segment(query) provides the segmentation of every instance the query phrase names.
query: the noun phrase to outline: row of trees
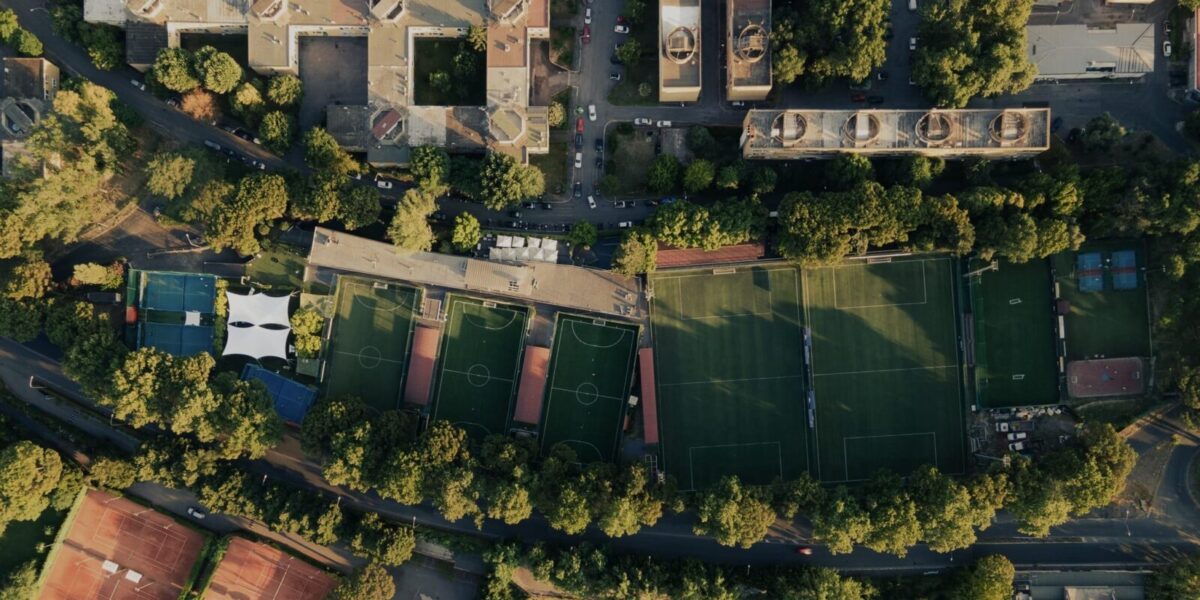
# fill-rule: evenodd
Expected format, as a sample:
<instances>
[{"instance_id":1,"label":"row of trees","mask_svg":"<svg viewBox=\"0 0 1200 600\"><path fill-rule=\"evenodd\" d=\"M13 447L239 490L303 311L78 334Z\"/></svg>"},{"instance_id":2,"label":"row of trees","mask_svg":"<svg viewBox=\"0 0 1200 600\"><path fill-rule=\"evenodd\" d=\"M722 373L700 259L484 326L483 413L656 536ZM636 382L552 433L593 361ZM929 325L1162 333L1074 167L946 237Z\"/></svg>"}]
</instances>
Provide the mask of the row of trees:
<instances>
[{"instance_id":1,"label":"row of trees","mask_svg":"<svg viewBox=\"0 0 1200 600\"><path fill-rule=\"evenodd\" d=\"M84 21L82 2L71 1L56 2L50 10L54 30L59 36L84 48L94 66L105 71L115 69L123 64L125 59L124 32L119 28L112 25Z\"/></svg>"},{"instance_id":2,"label":"row of trees","mask_svg":"<svg viewBox=\"0 0 1200 600\"><path fill-rule=\"evenodd\" d=\"M43 52L42 42L30 31L20 27L16 13L11 9L0 10L0 36L5 44L14 49L22 56L31 57L41 56Z\"/></svg>"},{"instance_id":3,"label":"row of trees","mask_svg":"<svg viewBox=\"0 0 1200 600\"><path fill-rule=\"evenodd\" d=\"M787 600L816 599L860 600L873 598L916 597L901 589L903 582L873 582L868 579L843 576L833 569L808 567L767 567L755 569L733 568L690 560L675 560L611 553L586 544L575 547L558 548L536 545L526 550L514 544L499 544L485 553L484 558L491 570L482 596L488 600L506 600L522 597L511 582L516 567L527 566L538 580L549 582L559 589L580 597L595 598L680 598L712 600L733 600L751 595ZM968 566L951 571L939 579L937 589L925 591L929 597L959 598L975 600L1006 600L1011 597L1015 568L1004 556L988 555Z\"/></svg>"},{"instance_id":4,"label":"row of trees","mask_svg":"<svg viewBox=\"0 0 1200 600\"><path fill-rule=\"evenodd\" d=\"M485 517L513 524L526 520L537 506L556 530L578 534L594 523L611 537L630 535L645 525L653 525L661 515L666 491L654 483L643 465L618 466L608 463L581 464L567 447L556 447L548 456L540 457L535 442L498 435L487 437L474 453L463 430L440 420L418 436L411 416L393 410L369 417L361 400L352 397L323 399L307 414L301 434L305 452L322 460L327 481L358 491L374 490L382 497L410 505L428 501L452 522L468 517L480 525Z\"/></svg>"}]
</instances>

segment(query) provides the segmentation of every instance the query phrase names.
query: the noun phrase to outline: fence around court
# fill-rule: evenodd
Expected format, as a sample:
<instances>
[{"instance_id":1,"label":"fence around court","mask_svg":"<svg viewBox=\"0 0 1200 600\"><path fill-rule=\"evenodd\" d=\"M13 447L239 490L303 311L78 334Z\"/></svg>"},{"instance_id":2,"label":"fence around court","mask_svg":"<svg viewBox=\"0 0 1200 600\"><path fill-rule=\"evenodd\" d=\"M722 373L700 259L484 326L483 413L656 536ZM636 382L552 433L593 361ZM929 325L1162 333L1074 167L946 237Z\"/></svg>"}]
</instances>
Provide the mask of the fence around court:
<instances>
[{"instance_id":1,"label":"fence around court","mask_svg":"<svg viewBox=\"0 0 1200 600\"><path fill-rule=\"evenodd\" d=\"M167 311L213 313L216 278L210 275L152 272L142 272L139 306L145 309Z\"/></svg>"}]
</instances>

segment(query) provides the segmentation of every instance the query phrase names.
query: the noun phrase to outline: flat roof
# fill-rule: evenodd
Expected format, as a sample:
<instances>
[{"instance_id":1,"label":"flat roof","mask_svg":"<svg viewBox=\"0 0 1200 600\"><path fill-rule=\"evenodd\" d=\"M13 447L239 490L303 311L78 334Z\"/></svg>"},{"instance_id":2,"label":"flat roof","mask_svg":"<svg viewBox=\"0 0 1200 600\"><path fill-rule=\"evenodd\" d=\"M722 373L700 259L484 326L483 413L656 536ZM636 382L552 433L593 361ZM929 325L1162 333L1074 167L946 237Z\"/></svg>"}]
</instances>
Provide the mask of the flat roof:
<instances>
[{"instance_id":1,"label":"flat roof","mask_svg":"<svg viewBox=\"0 0 1200 600\"><path fill-rule=\"evenodd\" d=\"M660 85L665 88L694 88L701 85L701 9L699 0L660 0L659 55Z\"/></svg>"},{"instance_id":2,"label":"flat roof","mask_svg":"<svg viewBox=\"0 0 1200 600\"><path fill-rule=\"evenodd\" d=\"M771 55L769 36L771 29L771 0L727 0L729 14L728 33L731 41L727 44L728 72L732 85L736 87L768 87L772 86Z\"/></svg>"},{"instance_id":3,"label":"flat roof","mask_svg":"<svg viewBox=\"0 0 1200 600\"><path fill-rule=\"evenodd\" d=\"M1043 79L1120 76L1139 76L1153 71L1156 50L1155 41L1155 27L1153 23L1119 23L1115 27L1093 28L1083 24L1027 26L1027 56L1038 67L1038 77Z\"/></svg>"},{"instance_id":4,"label":"flat roof","mask_svg":"<svg viewBox=\"0 0 1200 600\"><path fill-rule=\"evenodd\" d=\"M1049 147L1050 112L1048 108L1016 108L1012 109L852 110L797 109L791 110L749 110L744 120L742 139L743 157L748 158L787 159L801 157L831 156L840 152L868 154L987 155L1000 155L1043 151Z\"/></svg>"},{"instance_id":5,"label":"flat roof","mask_svg":"<svg viewBox=\"0 0 1200 600\"><path fill-rule=\"evenodd\" d=\"M319 267L459 290L468 290L636 320L645 318L648 309L638 279L618 275L609 271L551 263L509 264L434 253L399 250L391 244L316 227L309 255L310 264Z\"/></svg>"}]
</instances>

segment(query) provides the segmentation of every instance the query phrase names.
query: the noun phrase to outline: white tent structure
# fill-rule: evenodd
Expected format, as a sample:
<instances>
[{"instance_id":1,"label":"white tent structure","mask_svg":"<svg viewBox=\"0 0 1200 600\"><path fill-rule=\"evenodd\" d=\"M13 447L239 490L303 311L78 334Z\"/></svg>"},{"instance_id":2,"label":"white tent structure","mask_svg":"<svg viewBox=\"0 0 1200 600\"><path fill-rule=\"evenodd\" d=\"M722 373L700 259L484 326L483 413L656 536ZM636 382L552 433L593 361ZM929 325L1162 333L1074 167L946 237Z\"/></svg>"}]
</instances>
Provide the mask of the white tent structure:
<instances>
[{"instance_id":1,"label":"white tent structure","mask_svg":"<svg viewBox=\"0 0 1200 600\"><path fill-rule=\"evenodd\" d=\"M275 297L264 294L237 294L226 291L226 295L229 308L228 323L247 323L255 325L278 325L286 327L290 326L288 311L290 297L286 295Z\"/></svg>"},{"instance_id":2,"label":"white tent structure","mask_svg":"<svg viewBox=\"0 0 1200 600\"><path fill-rule=\"evenodd\" d=\"M286 358L287 340L290 333L290 322L288 312L289 296L274 297L264 294L237 294L226 291L229 309L228 314L227 341L222 355L241 355L259 359L266 357ZM249 324L242 327L231 325L235 323ZM263 325L269 325L276 328L268 328Z\"/></svg>"},{"instance_id":3,"label":"white tent structure","mask_svg":"<svg viewBox=\"0 0 1200 600\"><path fill-rule=\"evenodd\" d=\"M558 261L558 241L550 238L529 238L517 236L510 237L501 235L497 239L497 244L489 250L489 259L498 261L525 262L533 261L554 263Z\"/></svg>"},{"instance_id":4,"label":"white tent structure","mask_svg":"<svg viewBox=\"0 0 1200 600\"><path fill-rule=\"evenodd\" d=\"M257 359L268 357L286 358L287 340L291 329L269 329L258 326L241 327L229 326L227 330L227 340L222 356L237 355L248 356Z\"/></svg>"}]
</instances>

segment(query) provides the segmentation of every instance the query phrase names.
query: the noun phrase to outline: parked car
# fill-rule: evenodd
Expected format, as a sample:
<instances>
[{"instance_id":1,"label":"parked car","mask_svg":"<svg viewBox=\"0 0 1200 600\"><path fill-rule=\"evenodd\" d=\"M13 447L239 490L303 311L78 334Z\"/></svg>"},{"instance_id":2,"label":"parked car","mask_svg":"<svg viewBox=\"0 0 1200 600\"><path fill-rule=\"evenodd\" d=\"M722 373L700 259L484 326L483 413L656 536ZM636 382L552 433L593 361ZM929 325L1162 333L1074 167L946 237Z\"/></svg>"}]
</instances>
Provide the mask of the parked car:
<instances>
[{"instance_id":1,"label":"parked car","mask_svg":"<svg viewBox=\"0 0 1200 600\"><path fill-rule=\"evenodd\" d=\"M185 512L190 516L198 520L202 520L206 517L206 513L201 509L197 507L188 507Z\"/></svg>"},{"instance_id":2,"label":"parked car","mask_svg":"<svg viewBox=\"0 0 1200 600\"><path fill-rule=\"evenodd\" d=\"M179 108L180 104L179 98L172 96L165 101L168 106L175 108Z\"/></svg>"},{"instance_id":3,"label":"parked car","mask_svg":"<svg viewBox=\"0 0 1200 600\"><path fill-rule=\"evenodd\" d=\"M585 9L584 20L585 24L590 24L592 21L592 9L589 7Z\"/></svg>"},{"instance_id":4,"label":"parked car","mask_svg":"<svg viewBox=\"0 0 1200 600\"><path fill-rule=\"evenodd\" d=\"M551 210L553 209L553 205L551 203L547 202L541 202L541 208L544 210Z\"/></svg>"},{"instance_id":5,"label":"parked car","mask_svg":"<svg viewBox=\"0 0 1200 600\"><path fill-rule=\"evenodd\" d=\"M581 150L583 146L583 137L581 133L576 133L575 138L575 147L577 150Z\"/></svg>"},{"instance_id":6,"label":"parked car","mask_svg":"<svg viewBox=\"0 0 1200 600\"><path fill-rule=\"evenodd\" d=\"M603 138L596 138L594 145L596 152L602 153L604 149L604 143Z\"/></svg>"},{"instance_id":7,"label":"parked car","mask_svg":"<svg viewBox=\"0 0 1200 600\"><path fill-rule=\"evenodd\" d=\"M522 203L522 208L529 210L537 209L537 203L531 201L527 201Z\"/></svg>"},{"instance_id":8,"label":"parked car","mask_svg":"<svg viewBox=\"0 0 1200 600\"><path fill-rule=\"evenodd\" d=\"M610 80L619 82L622 78L621 73L616 71L614 71L610 73Z\"/></svg>"},{"instance_id":9,"label":"parked car","mask_svg":"<svg viewBox=\"0 0 1200 600\"><path fill-rule=\"evenodd\" d=\"M911 11L916 11L918 8L917 0L909 0L908 3L908 9Z\"/></svg>"},{"instance_id":10,"label":"parked car","mask_svg":"<svg viewBox=\"0 0 1200 600\"><path fill-rule=\"evenodd\" d=\"M586 44L590 43L591 33L590 29L590 25L585 24L582 30L581 39L582 43Z\"/></svg>"},{"instance_id":11,"label":"parked car","mask_svg":"<svg viewBox=\"0 0 1200 600\"><path fill-rule=\"evenodd\" d=\"M634 118L634 126L651 126L654 122L648 118Z\"/></svg>"},{"instance_id":12,"label":"parked car","mask_svg":"<svg viewBox=\"0 0 1200 600\"><path fill-rule=\"evenodd\" d=\"M1168 41L1164 41L1162 47L1163 57L1170 57L1172 53L1172 44Z\"/></svg>"},{"instance_id":13,"label":"parked car","mask_svg":"<svg viewBox=\"0 0 1200 600\"><path fill-rule=\"evenodd\" d=\"M1024 432L1016 432L1014 433L1008 433L1006 438L1010 441L1015 441L1024 440L1027 438L1028 434Z\"/></svg>"},{"instance_id":14,"label":"parked car","mask_svg":"<svg viewBox=\"0 0 1200 600\"><path fill-rule=\"evenodd\" d=\"M910 37L909 44L909 50L911 51L915 51L917 47L917 38L915 37Z\"/></svg>"},{"instance_id":15,"label":"parked car","mask_svg":"<svg viewBox=\"0 0 1200 600\"><path fill-rule=\"evenodd\" d=\"M812 548L807 546L799 546L795 549L795 553L806 556L812 556L813 552Z\"/></svg>"},{"instance_id":16,"label":"parked car","mask_svg":"<svg viewBox=\"0 0 1200 600\"><path fill-rule=\"evenodd\" d=\"M210 140L205 140L204 145L208 148L215 151L220 152L222 151L222 147L214 141Z\"/></svg>"},{"instance_id":17,"label":"parked car","mask_svg":"<svg viewBox=\"0 0 1200 600\"><path fill-rule=\"evenodd\" d=\"M596 108L594 104L588 104L588 117L590 121L597 121L597 115Z\"/></svg>"},{"instance_id":18,"label":"parked car","mask_svg":"<svg viewBox=\"0 0 1200 600\"><path fill-rule=\"evenodd\" d=\"M146 91L146 87L144 83L136 79L131 79L131 84L136 88L142 91Z\"/></svg>"},{"instance_id":19,"label":"parked car","mask_svg":"<svg viewBox=\"0 0 1200 600\"><path fill-rule=\"evenodd\" d=\"M601 156L597 156L595 160L595 168L598 170L603 169L604 165L604 161L602 157Z\"/></svg>"},{"instance_id":20,"label":"parked car","mask_svg":"<svg viewBox=\"0 0 1200 600\"><path fill-rule=\"evenodd\" d=\"M582 197L582 184L580 181L576 181L573 186L573 195L576 199Z\"/></svg>"},{"instance_id":21,"label":"parked car","mask_svg":"<svg viewBox=\"0 0 1200 600\"><path fill-rule=\"evenodd\" d=\"M593 196L589 195L587 199L588 204L590 209L595 209L596 205L595 200Z\"/></svg>"},{"instance_id":22,"label":"parked car","mask_svg":"<svg viewBox=\"0 0 1200 600\"><path fill-rule=\"evenodd\" d=\"M746 105L747 104L743 101L734 101L730 103L731 106L737 108L745 107Z\"/></svg>"},{"instance_id":23,"label":"parked car","mask_svg":"<svg viewBox=\"0 0 1200 600\"><path fill-rule=\"evenodd\" d=\"M626 206L626 202L624 201L614 201L613 203L613 207L618 209L627 207Z\"/></svg>"},{"instance_id":24,"label":"parked car","mask_svg":"<svg viewBox=\"0 0 1200 600\"><path fill-rule=\"evenodd\" d=\"M614 32L618 34L628 34L630 31L629 27L625 25L617 24L614 28Z\"/></svg>"},{"instance_id":25,"label":"parked car","mask_svg":"<svg viewBox=\"0 0 1200 600\"><path fill-rule=\"evenodd\" d=\"M1023 442L1015 442L1008 444L1008 448L1012 451L1017 452L1024 451L1025 447Z\"/></svg>"},{"instance_id":26,"label":"parked car","mask_svg":"<svg viewBox=\"0 0 1200 600\"><path fill-rule=\"evenodd\" d=\"M617 222L617 227L623 229L632 227L632 222L628 221Z\"/></svg>"},{"instance_id":27,"label":"parked car","mask_svg":"<svg viewBox=\"0 0 1200 600\"><path fill-rule=\"evenodd\" d=\"M997 422L995 426L996 431L1002 433L1007 433L1009 430L1009 422Z\"/></svg>"},{"instance_id":28,"label":"parked car","mask_svg":"<svg viewBox=\"0 0 1200 600\"><path fill-rule=\"evenodd\" d=\"M644 204L648 207L655 207L659 205L659 201L652 199L647 199Z\"/></svg>"},{"instance_id":29,"label":"parked car","mask_svg":"<svg viewBox=\"0 0 1200 600\"><path fill-rule=\"evenodd\" d=\"M574 167L577 169L581 168L583 163L583 156L582 152L576 152L575 154Z\"/></svg>"},{"instance_id":30,"label":"parked car","mask_svg":"<svg viewBox=\"0 0 1200 600\"><path fill-rule=\"evenodd\" d=\"M382 178L376 178L375 183L378 188L390 190L394 187L393 182L389 180Z\"/></svg>"},{"instance_id":31,"label":"parked car","mask_svg":"<svg viewBox=\"0 0 1200 600\"><path fill-rule=\"evenodd\" d=\"M522 215L521 211L517 210L513 209L515 210L510 210L509 213L510 217L514 218L515 219L521 219Z\"/></svg>"},{"instance_id":32,"label":"parked car","mask_svg":"<svg viewBox=\"0 0 1200 600\"><path fill-rule=\"evenodd\" d=\"M672 122L669 120L660 120L655 124L660 128L668 128L672 127Z\"/></svg>"},{"instance_id":33,"label":"parked car","mask_svg":"<svg viewBox=\"0 0 1200 600\"><path fill-rule=\"evenodd\" d=\"M110 292L88 292L86 296L87 301L96 304L119 304L122 300L122 296L120 293Z\"/></svg>"}]
</instances>

